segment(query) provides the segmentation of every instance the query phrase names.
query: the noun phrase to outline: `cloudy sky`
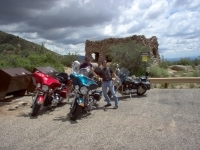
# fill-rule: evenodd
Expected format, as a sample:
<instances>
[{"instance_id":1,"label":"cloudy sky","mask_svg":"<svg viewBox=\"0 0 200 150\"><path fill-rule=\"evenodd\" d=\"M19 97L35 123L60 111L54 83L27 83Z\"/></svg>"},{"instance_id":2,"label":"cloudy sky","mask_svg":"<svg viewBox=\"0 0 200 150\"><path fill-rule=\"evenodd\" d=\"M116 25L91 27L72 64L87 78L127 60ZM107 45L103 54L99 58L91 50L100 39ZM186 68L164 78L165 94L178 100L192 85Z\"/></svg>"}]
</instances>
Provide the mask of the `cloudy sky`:
<instances>
[{"instance_id":1,"label":"cloudy sky","mask_svg":"<svg viewBox=\"0 0 200 150\"><path fill-rule=\"evenodd\" d=\"M143 35L147 38L154 36L158 37L159 49L159 53L165 57L163 58L173 58L178 57L180 58L192 56L200 56L200 0L0 0L0 29L1 31L15 35L40 45L44 42L45 43L45 47L60 54L74 53L76 52L81 55L85 55L85 42L87 39L93 41L100 40L112 37L117 38L128 37L134 35Z\"/></svg>"}]
</instances>

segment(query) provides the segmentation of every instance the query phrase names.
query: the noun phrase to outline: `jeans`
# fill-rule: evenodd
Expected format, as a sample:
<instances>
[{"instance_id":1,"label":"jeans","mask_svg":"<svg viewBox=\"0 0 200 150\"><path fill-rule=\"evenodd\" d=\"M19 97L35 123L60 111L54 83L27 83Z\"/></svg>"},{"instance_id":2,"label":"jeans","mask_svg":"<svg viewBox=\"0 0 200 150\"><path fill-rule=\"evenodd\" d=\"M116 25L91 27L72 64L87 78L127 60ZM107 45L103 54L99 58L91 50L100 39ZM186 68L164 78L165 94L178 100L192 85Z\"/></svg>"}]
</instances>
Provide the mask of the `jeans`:
<instances>
[{"instance_id":1,"label":"jeans","mask_svg":"<svg viewBox=\"0 0 200 150\"><path fill-rule=\"evenodd\" d=\"M113 98L115 102L115 106L118 106L118 99L116 95L112 81L103 81L102 84L102 91L105 98L107 102L107 103L111 104L111 101L108 95L107 94L107 89L108 87L111 92L113 96Z\"/></svg>"}]
</instances>

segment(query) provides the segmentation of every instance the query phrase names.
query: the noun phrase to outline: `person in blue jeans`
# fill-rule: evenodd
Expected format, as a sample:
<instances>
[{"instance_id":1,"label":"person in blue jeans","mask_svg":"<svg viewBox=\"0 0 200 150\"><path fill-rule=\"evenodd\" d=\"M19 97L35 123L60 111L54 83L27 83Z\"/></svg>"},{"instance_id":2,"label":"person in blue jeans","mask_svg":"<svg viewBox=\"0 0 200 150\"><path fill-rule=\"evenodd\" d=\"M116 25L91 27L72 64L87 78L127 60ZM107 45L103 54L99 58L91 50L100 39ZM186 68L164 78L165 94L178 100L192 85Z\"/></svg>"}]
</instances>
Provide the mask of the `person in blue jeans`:
<instances>
[{"instance_id":1,"label":"person in blue jeans","mask_svg":"<svg viewBox=\"0 0 200 150\"><path fill-rule=\"evenodd\" d=\"M115 78L117 77L113 70L109 67L107 66L107 62L105 59L102 63L102 67L103 67L101 70L100 74L99 75L102 79L102 91L105 98L107 102L108 103L104 106L107 107L111 106L111 101L108 95L107 94L107 89L108 87L111 92L113 97L113 98L115 102L115 105L113 109L117 109L118 107L118 99L115 92L112 80L112 76L116 77Z\"/></svg>"}]
</instances>

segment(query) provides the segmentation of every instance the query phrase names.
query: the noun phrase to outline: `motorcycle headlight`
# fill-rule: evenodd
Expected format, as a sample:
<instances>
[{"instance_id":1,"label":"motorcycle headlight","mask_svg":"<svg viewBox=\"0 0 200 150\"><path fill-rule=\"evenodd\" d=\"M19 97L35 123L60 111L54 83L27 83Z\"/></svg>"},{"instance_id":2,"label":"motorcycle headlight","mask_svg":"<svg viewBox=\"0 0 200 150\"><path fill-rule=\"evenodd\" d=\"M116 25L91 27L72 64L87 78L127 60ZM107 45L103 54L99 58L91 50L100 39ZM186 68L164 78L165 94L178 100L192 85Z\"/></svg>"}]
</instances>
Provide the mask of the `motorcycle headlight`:
<instances>
[{"instance_id":1,"label":"motorcycle headlight","mask_svg":"<svg viewBox=\"0 0 200 150\"><path fill-rule=\"evenodd\" d=\"M47 85L42 85L42 90L45 92L47 92L49 88Z\"/></svg>"},{"instance_id":2,"label":"motorcycle headlight","mask_svg":"<svg viewBox=\"0 0 200 150\"><path fill-rule=\"evenodd\" d=\"M84 86L83 85L80 89L80 91L82 94L86 94L88 90L88 88Z\"/></svg>"}]
</instances>

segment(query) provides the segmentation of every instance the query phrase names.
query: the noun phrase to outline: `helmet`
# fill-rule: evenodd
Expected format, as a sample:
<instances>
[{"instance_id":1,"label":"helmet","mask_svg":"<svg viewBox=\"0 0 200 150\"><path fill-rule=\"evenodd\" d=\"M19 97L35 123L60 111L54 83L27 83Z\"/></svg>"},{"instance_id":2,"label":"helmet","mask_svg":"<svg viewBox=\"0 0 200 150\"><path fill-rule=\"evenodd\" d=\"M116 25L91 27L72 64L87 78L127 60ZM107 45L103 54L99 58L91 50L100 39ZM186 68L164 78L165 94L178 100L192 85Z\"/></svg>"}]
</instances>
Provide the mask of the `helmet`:
<instances>
[{"instance_id":1,"label":"helmet","mask_svg":"<svg viewBox=\"0 0 200 150\"><path fill-rule=\"evenodd\" d=\"M78 73L79 71L80 66L80 62L76 60L77 61L72 62L72 72Z\"/></svg>"}]
</instances>

